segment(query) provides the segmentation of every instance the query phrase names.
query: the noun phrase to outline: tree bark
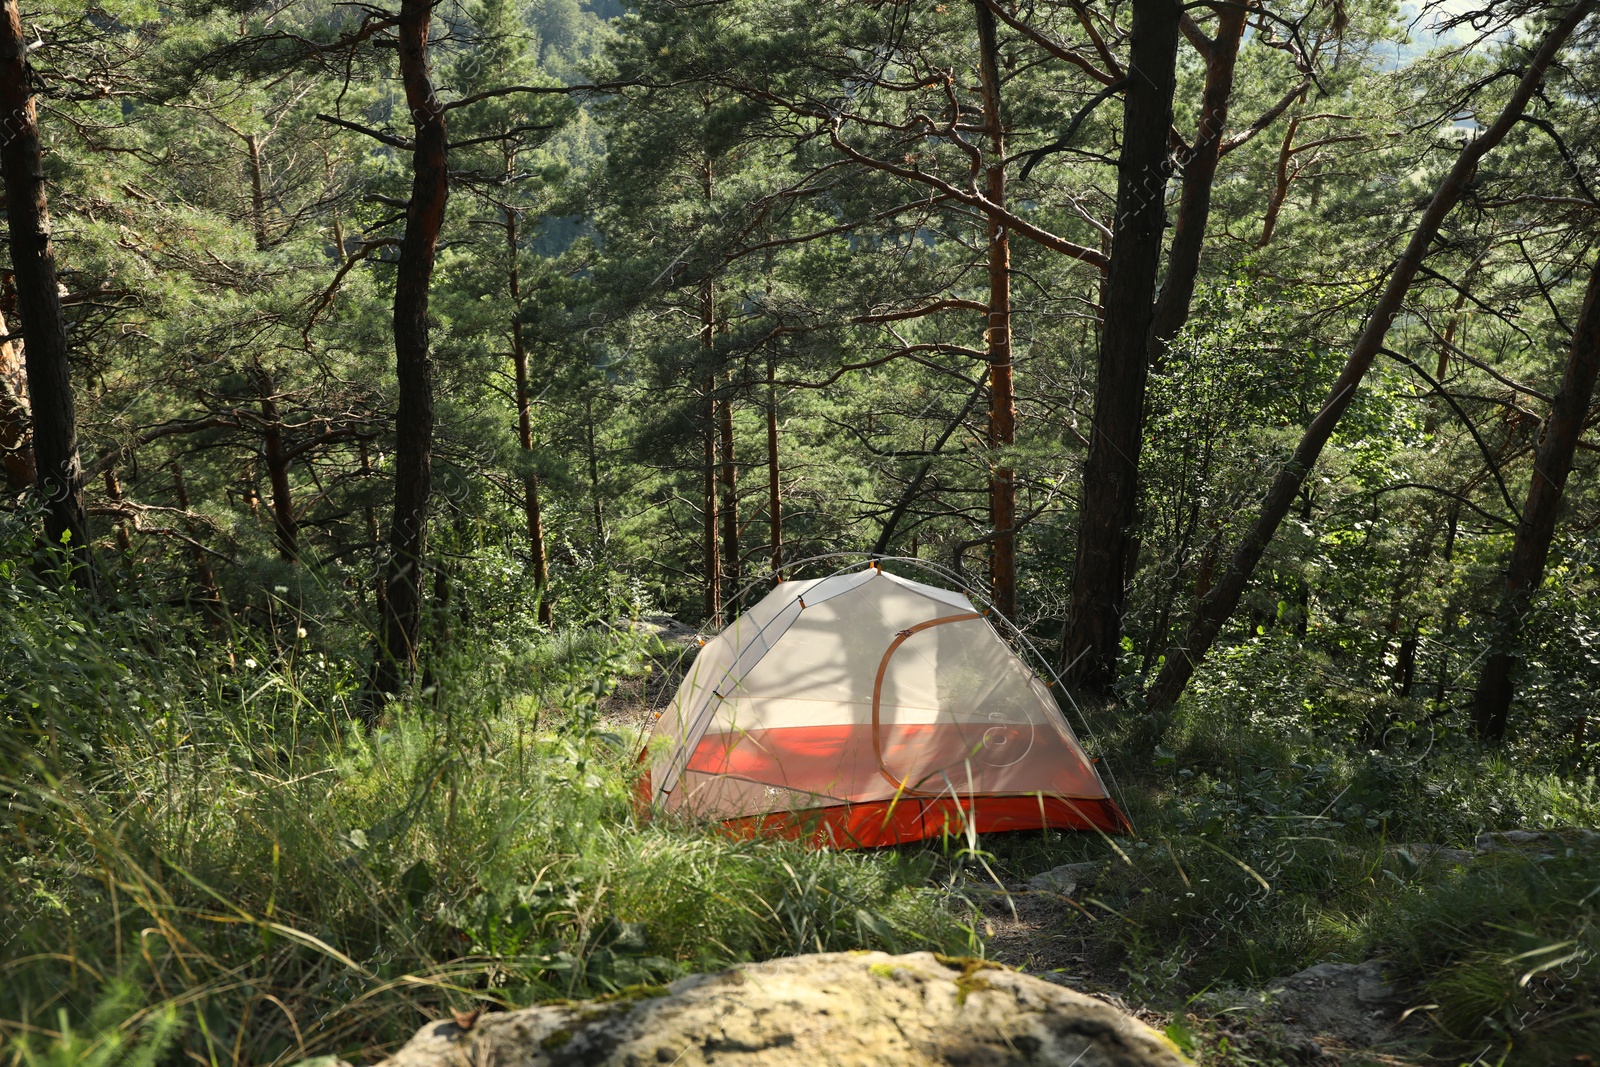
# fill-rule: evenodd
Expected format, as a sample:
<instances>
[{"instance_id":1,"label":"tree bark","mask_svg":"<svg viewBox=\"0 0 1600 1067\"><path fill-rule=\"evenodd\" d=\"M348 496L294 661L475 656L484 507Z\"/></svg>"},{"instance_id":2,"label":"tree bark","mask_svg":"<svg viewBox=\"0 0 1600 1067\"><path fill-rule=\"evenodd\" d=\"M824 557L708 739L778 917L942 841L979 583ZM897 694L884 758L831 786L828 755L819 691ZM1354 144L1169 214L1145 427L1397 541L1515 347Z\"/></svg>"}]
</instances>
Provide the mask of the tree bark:
<instances>
[{"instance_id":1,"label":"tree bark","mask_svg":"<svg viewBox=\"0 0 1600 1067\"><path fill-rule=\"evenodd\" d=\"M1262 230L1256 242L1256 249L1265 248L1273 239L1282 208L1285 203L1292 178L1289 167L1294 154L1293 144L1301 118L1296 116L1288 122L1276 162L1274 186L1269 196L1263 219Z\"/></svg>"},{"instance_id":2,"label":"tree bark","mask_svg":"<svg viewBox=\"0 0 1600 1067\"><path fill-rule=\"evenodd\" d=\"M269 244L266 229L266 210L261 155L261 140L257 135L251 134L243 137L247 149L251 183L251 197L252 225L255 247L258 251L265 250Z\"/></svg>"},{"instance_id":3,"label":"tree bark","mask_svg":"<svg viewBox=\"0 0 1600 1067\"><path fill-rule=\"evenodd\" d=\"M1449 374L1457 333L1463 319L1473 283L1488 254L1487 248L1473 263L1464 274L1459 284L1459 290L1440 340L1438 356L1435 364L1434 377L1442 388ZM1423 433L1430 436L1437 432L1439 409L1442 403L1442 396L1436 395L1429 399L1424 420Z\"/></svg>"},{"instance_id":4,"label":"tree bark","mask_svg":"<svg viewBox=\"0 0 1600 1067\"><path fill-rule=\"evenodd\" d=\"M593 408L593 398L592 394L585 398L585 446L590 486L591 517L594 529L594 542L597 553L605 545L606 540L598 465L598 452L595 428L596 424Z\"/></svg>"},{"instance_id":5,"label":"tree bark","mask_svg":"<svg viewBox=\"0 0 1600 1067\"><path fill-rule=\"evenodd\" d=\"M1443 708L1450 682L1449 671L1451 663L1451 642L1456 634L1459 607L1456 601L1453 567L1460 509L1459 503L1452 503L1446 525L1444 551L1445 577L1449 589L1444 606L1440 642L1441 652L1436 677L1430 718L1438 715Z\"/></svg>"},{"instance_id":6,"label":"tree bark","mask_svg":"<svg viewBox=\"0 0 1600 1067\"><path fill-rule=\"evenodd\" d=\"M124 502L124 497L119 479L114 468L108 466L102 474L108 498L119 510ZM131 551L131 537L126 518L119 518L114 525L114 534L118 550L125 555Z\"/></svg>"},{"instance_id":7,"label":"tree bark","mask_svg":"<svg viewBox=\"0 0 1600 1067\"><path fill-rule=\"evenodd\" d=\"M738 590L740 571L738 507L737 502L737 472L734 454L734 430L730 398L724 397L717 404L721 456L720 475L722 496L720 517L721 521L722 574L725 587L724 602L731 602Z\"/></svg>"},{"instance_id":8,"label":"tree bark","mask_svg":"<svg viewBox=\"0 0 1600 1067\"><path fill-rule=\"evenodd\" d=\"M375 562L379 559L379 548L381 544L380 531L376 508L369 503L364 510L364 514ZM386 617L387 601L384 577L381 566L375 566L373 580L376 615L381 620ZM359 460L364 477L370 477L374 473L370 458L370 451L366 441L362 439L359 443Z\"/></svg>"},{"instance_id":9,"label":"tree bark","mask_svg":"<svg viewBox=\"0 0 1600 1067\"><path fill-rule=\"evenodd\" d=\"M37 475L30 433L31 415L29 409L25 368L21 343L16 341L0 342L0 459L3 463L7 496L16 496L34 486ZM4 317L0 314L0 334L9 333Z\"/></svg>"},{"instance_id":10,"label":"tree bark","mask_svg":"<svg viewBox=\"0 0 1600 1067\"><path fill-rule=\"evenodd\" d=\"M1166 277L1156 304L1151 331L1152 361L1159 362L1165 355L1166 346L1187 321L1199 272L1216 171L1227 120L1239 46L1245 26L1247 9L1243 4L1219 6L1216 36L1211 44L1194 145L1182 169L1180 201L1168 258Z\"/></svg>"},{"instance_id":11,"label":"tree bark","mask_svg":"<svg viewBox=\"0 0 1600 1067\"><path fill-rule=\"evenodd\" d=\"M716 374L710 364L710 352L714 345L715 315L715 294L713 282L708 279L703 283L700 294L700 344L707 361L703 390L704 417L703 438L703 558L705 589L705 613L709 626L720 627L722 620L722 589L721 558L718 548L718 523L719 509L717 477L718 408L716 398ZM712 161L708 155L703 164L703 195L707 212L711 209L714 197L714 178Z\"/></svg>"},{"instance_id":12,"label":"tree bark","mask_svg":"<svg viewBox=\"0 0 1600 1067\"><path fill-rule=\"evenodd\" d=\"M263 420L263 458L267 466L271 491L275 538L278 543L280 558L293 562L298 558L297 527L289 478L289 459L285 454L282 423L276 401L276 386L272 375L258 367L253 375Z\"/></svg>"},{"instance_id":13,"label":"tree bark","mask_svg":"<svg viewBox=\"0 0 1600 1067\"><path fill-rule=\"evenodd\" d=\"M215 615L221 608L221 593L205 550L195 543L191 543L190 552L195 571L197 583L202 591L207 608ZM179 507L186 512L191 508L183 466L176 458L172 463L175 499Z\"/></svg>"},{"instance_id":14,"label":"tree bark","mask_svg":"<svg viewBox=\"0 0 1600 1067\"><path fill-rule=\"evenodd\" d=\"M1062 637L1061 664L1071 685L1106 690L1116 681L1131 534L1136 514L1138 462L1142 444L1144 395L1149 365L1149 338L1154 315L1154 292L1163 243L1164 197L1181 6L1174 0L1136 0L1126 90L1114 237L1104 289L1104 324L1101 337L1092 436L1084 471L1076 554L1068 614Z\"/></svg>"},{"instance_id":15,"label":"tree bark","mask_svg":"<svg viewBox=\"0 0 1600 1067\"><path fill-rule=\"evenodd\" d=\"M251 513L252 519L260 519L260 499L255 460L252 458L247 460L243 476L243 490L245 502Z\"/></svg>"},{"instance_id":16,"label":"tree bark","mask_svg":"<svg viewBox=\"0 0 1600 1067\"><path fill-rule=\"evenodd\" d=\"M539 481L531 466L533 450L528 358L520 314L521 291L518 249L518 213L508 206L505 210L508 260L508 283L513 306L510 324L518 415L520 446L530 464L523 477L525 521L533 567L534 588L538 603L538 621L546 627L553 626L553 608L548 593L548 559L539 500Z\"/></svg>"},{"instance_id":17,"label":"tree bark","mask_svg":"<svg viewBox=\"0 0 1600 1067\"><path fill-rule=\"evenodd\" d=\"M1473 726L1478 738L1492 745L1504 742L1507 732L1509 707L1514 694L1513 677L1523 625L1533 596L1541 586L1564 489L1593 396L1600 363L1600 262L1597 258L1574 331L1570 353L1559 390L1554 397L1536 452L1532 477L1507 568L1505 589L1496 614L1495 640L1479 674L1473 705Z\"/></svg>"},{"instance_id":18,"label":"tree bark","mask_svg":"<svg viewBox=\"0 0 1600 1067\"><path fill-rule=\"evenodd\" d=\"M705 615L709 625L720 626L722 610L722 582L718 541L718 520L719 516L717 446L717 406L715 396L715 377L707 375L704 382L702 442L703 448L702 474L703 478L703 552ZM705 333L708 348L710 327L706 326Z\"/></svg>"},{"instance_id":19,"label":"tree bark","mask_svg":"<svg viewBox=\"0 0 1600 1067\"><path fill-rule=\"evenodd\" d=\"M774 575L781 574L783 536L779 444L778 410L776 380L776 358L769 351L767 363L767 394L766 417L768 472L768 515L771 564Z\"/></svg>"},{"instance_id":20,"label":"tree bark","mask_svg":"<svg viewBox=\"0 0 1600 1067\"><path fill-rule=\"evenodd\" d=\"M1008 619L1016 614L1016 520L1015 475L1002 456L1015 442L1015 405L1011 340L1010 258L1008 228L992 214L988 218L988 307L985 342L989 373L990 410L987 444L998 457L991 461L989 481L989 519L995 538L990 547L991 600L997 611ZM983 0L974 0L979 46L979 71L984 111L983 118L991 154L985 169L986 197L995 204L1005 207L1006 188L1005 143L996 24L992 12Z\"/></svg>"},{"instance_id":21,"label":"tree bark","mask_svg":"<svg viewBox=\"0 0 1600 1067\"><path fill-rule=\"evenodd\" d=\"M42 150L27 61L28 47L21 22L18 0L6 0L0 20L0 130L0 170L5 186L10 245L17 291L32 420L36 489L44 509L45 540L56 549L68 538L70 556L92 590L94 582L78 444L75 405L42 167Z\"/></svg>"},{"instance_id":22,"label":"tree bark","mask_svg":"<svg viewBox=\"0 0 1600 1067\"><path fill-rule=\"evenodd\" d=\"M1376 356L1381 351L1390 326L1401 311L1406 294L1441 224L1461 197L1483 156L1501 141L1518 120L1562 44L1594 6L1597 0L1578 0L1552 28L1530 62L1509 102L1495 122L1465 147L1431 199L1401 256L1394 263L1387 283L1341 373L1264 500L1257 518L1236 549L1226 572L1198 607L1183 644L1169 649L1163 668L1146 696L1149 708L1160 717L1176 702L1199 663L1205 658L1224 624L1232 614L1265 551Z\"/></svg>"},{"instance_id":23,"label":"tree bark","mask_svg":"<svg viewBox=\"0 0 1600 1067\"><path fill-rule=\"evenodd\" d=\"M883 525L870 553L872 557L885 555L900 523L919 493L931 470L934 461L930 458L922 463L894 505ZM964 424L983 393L986 379L981 377L978 383L957 416L949 423L928 451L933 456L940 454L950 438ZM914 546L911 553L914 558L917 554Z\"/></svg>"},{"instance_id":24,"label":"tree bark","mask_svg":"<svg viewBox=\"0 0 1600 1067\"><path fill-rule=\"evenodd\" d=\"M1403 634L1398 647L1395 665L1391 673L1391 687L1396 696L1408 700L1414 687L1417 655L1420 640L1421 620L1414 620L1410 626Z\"/></svg>"},{"instance_id":25,"label":"tree bark","mask_svg":"<svg viewBox=\"0 0 1600 1067\"><path fill-rule=\"evenodd\" d=\"M448 190L447 137L444 109L432 86L427 53L432 5L426 0L402 0L398 27L400 76L414 127L413 181L397 269L393 319L399 398L396 420L395 497L385 574L386 606L372 678L375 693L398 693L416 666L422 611L422 574L425 564L432 483L433 389L428 326L429 293ZM368 716L376 711L375 701L369 701Z\"/></svg>"}]
</instances>

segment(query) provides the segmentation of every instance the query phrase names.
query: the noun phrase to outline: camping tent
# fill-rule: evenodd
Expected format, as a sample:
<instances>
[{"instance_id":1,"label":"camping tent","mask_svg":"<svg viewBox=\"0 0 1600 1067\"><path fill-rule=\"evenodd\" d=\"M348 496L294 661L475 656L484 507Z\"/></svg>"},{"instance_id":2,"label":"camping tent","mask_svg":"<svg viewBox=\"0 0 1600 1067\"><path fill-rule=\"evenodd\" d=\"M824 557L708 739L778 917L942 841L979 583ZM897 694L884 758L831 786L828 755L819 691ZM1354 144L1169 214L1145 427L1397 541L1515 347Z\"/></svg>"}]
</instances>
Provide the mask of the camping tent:
<instances>
[{"instance_id":1,"label":"camping tent","mask_svg":"<svg viewBox=\"0 0 1600 1067\"><path fill-rule=\"evenodd\" d=\"M651 762L642 793L661 810L721 821L737 832L810 836L837 847L868 847L911 841L947 832L1058 828L1120 830L1127 825L1045 685L1028 669L965 595L901 578L872 566L815 580L785 581L702 647L670 706L657 719L646 758Z\"/></svg>"}]
</instances>

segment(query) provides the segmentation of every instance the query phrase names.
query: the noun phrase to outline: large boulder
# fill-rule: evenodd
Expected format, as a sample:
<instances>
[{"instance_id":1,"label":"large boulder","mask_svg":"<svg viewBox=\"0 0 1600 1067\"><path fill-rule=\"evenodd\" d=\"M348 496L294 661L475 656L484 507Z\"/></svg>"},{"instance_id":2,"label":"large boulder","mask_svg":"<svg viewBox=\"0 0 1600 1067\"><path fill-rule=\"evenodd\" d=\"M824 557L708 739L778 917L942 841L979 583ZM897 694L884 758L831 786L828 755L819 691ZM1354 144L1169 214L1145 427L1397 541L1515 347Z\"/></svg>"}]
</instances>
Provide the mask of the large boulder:
<instances>
[{"instance_id":1,"label":"large boulder","mask_svg":"<svg viewBox=\"0 0 1600 1067\"><path fill-rule=\"evenodd\" d=\"M988 1067L1029 1064L1039 1067L1181 1067L1187 1062L1166 1038L1102 1002L984 961L945 958L926 953L857 952L791 957L683 979L669 987L605 1000L558 1003L480 1017L465 1030L456 1021L438 1021L423 1028L386 1067L513 1067L691 1065L715 1064L728 1067L878 1067L883 1064Z\"/></svg>"}]
</instances>

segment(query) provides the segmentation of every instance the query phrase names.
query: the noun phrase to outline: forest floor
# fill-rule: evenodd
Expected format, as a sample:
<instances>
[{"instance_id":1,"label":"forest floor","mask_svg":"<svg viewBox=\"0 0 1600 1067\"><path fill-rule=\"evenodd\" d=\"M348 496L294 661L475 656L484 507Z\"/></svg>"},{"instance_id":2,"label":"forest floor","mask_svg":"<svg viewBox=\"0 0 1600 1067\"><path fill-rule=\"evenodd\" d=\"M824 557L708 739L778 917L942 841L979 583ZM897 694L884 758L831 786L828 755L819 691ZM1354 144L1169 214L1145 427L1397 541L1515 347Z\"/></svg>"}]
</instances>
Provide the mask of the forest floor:
<instances>
[{"instance_id":1,"label":"forest floor","mask_svg":"<svg viewBox=\"0 0 1600 1067\"><path fill-rule=\"evenodd\" d=\"M1600 836L1600 789L1591 776L1487 757L1439 738L1420 750L1371 751L1237 698L1192 700L1153 756L1129 756L1136 716L1116 707L1090 708L1082 735L1118 774L1117 794L1139 832L1123 837L1045 831L942 840L868 852L824 852L781 841L736 841L672 819L638 820L632 805L643 735L699 644L687 627L589 627L555 633L515 659L442 663L428 687L367 732L348 715L352 671L317 653L147 654L141 638L36 621L12 642L36 664L77 662L31 685L36 721L0 768L8 825L0 871L0 1035L17 1067L178 1062L264 1067L332 1053L356 1064L378 1061L427 1020L456 1011L604 994L751 959L861 948L987 956L1118 1005L1164 1031L1206 1067L1385 1064L1589 1067L1600 1042ZM78 708L129 709L127 718L81 716Z\"/></svg>"},{"instance_id":2,"label":"forest floor","mask_svg":"<svg viewBox=\"0 0 1600 1067\"><path fill-rule=\"evenodd\" d=\"M1095 891L1101 878L1116 879L1116 857L1050 866L1050 835L1016 834L984 840L984 846L1016 854L1007 860L952 870L943 864L930 874L929 886L970 907L969 917L985 957L1099 999L1181 1039L1180 1044L1216 1063L1409 1064L1424 1062L1408 1054L1423 1034L1420 1018L1400 1021L1407 1007L1401 994L1385 981L1378 996L1357 987L1370 984L1383 964L1335 963L1330 974L1313 977L1315 1007L1309 1013L1292 987L1301 972L1286 974L1266 989L1230 988L1175 1000L1174 989L1156 989L1132 979L1127 954L1108 944L1097 922L1080 922L1098 902ZM648 623L641 629L663 639L668 652L647 671L622 678L599 705L599 722L607 729L628 735L642 748L645 732L671 700L699 642L689 629ZM1189 977L1181 985L1186 993L1194 983Z\"/></svg>"},{"instance_id":3,"label":"forest floor","mask_svg":"<svg viewBox=\"0 0 1600 1067\"><path fill-rule=\"evenodd\" d=\"M1565 1050L1600 1036L1576 1006L1593 1002L1578 970L1512 1011L1504 974L1466 974L1466 983L1481 982L1471 1006L1442 1008L1416 958L1390 962L1381 931L1409 912L1395 906L1433 885L1458 882L1475 863L1485 886L1531 875L1552 895L1550 915L1519 915L1514 901L1499 915L1482 915L1480 925L1517 924L1534 966L1563 955L1560 941L1541 938L1528 927L1561 920L1558 881L1539 868L1563 859L1600 868L1600 837L1584 828L1517 830L1463 840L1453 825L1446 841L1397 844L1382 824L1393 805L1349 804L1351 791L1378 800L1365 783L1344 781L1340 790L1287 790L1304 810L1279 809L1260 762L1283 761L1283 753L1261 748L1228 754L1258 760L1247 781L1225 784L1223 767L1216 771L1223 810L1206 814L1234 817L1241 854L1262 846L1260 828L1239 825L1252 816L1304 831L1271 838L1262 869L1288 883L1321 879L1330 909L1318 916L1303 886L1273 884L1241 857L1195 833L1193 798L1181 787L1197 777L1169 753L1167 773L1123 769L1144 833L1120 845L1091 835L997 834L981 841L980 864L940 862L927 883L971 908L969 919L986 957L1102 1000L1171 1035L1206 1064L1394 1065L1517 1062L1591 1065L1581 1051L1568 1061ZM689 631L653 628L670 650L648 672L623 679L601 704L601 719L612 729L641 731L669 701L698 642ZM1125 928L1139 926L1115 905L1176 892L1174 873L1189 906L1164 953ZM1257 882L1246 892L1216 893L1193 881L1179 857L1201 845ZM1516 953L1468 952L1450 944L1429 946L1430 964L1449 965L1462 957L1501 973ZM1462 1012L1485 1011L1475 1030L1487 1040L1460 1040ZM1582 1035L1542 1048L1575 1015ZM1290 759L1289 774L1315 779L1319 770ZM1283 943L1265 947L1249 934L1264 932ZM1215 738L1190 756L1216 757ZM1472 937L1445 915L1444 932ZM1101 721L1123 713L1109 704L1096 713ZM1409 915L1437 921L1426 905ZM1592 777L1579 790L1594 799Z\"/></svg>"}]
</instances>

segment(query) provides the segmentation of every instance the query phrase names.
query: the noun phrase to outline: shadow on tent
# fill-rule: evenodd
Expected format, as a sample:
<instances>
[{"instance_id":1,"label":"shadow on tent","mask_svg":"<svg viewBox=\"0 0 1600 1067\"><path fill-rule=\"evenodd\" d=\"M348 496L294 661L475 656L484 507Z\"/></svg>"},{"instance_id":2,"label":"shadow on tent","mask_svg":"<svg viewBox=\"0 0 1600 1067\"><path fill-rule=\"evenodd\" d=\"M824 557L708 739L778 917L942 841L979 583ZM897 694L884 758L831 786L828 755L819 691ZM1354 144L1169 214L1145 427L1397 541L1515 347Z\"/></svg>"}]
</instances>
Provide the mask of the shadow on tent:
<instances>
[{"instance_id":1,"label":"shadow on tent","mask_svg":"<svg viewBox=\"0 0 1600 1067\"><path fill-rule=\"evenodd\" d=\"M648 764L637 796L643 811L717 823L737 836L778 835L834 848L878 847L949 835L1049 828L1121 833L1132 829L1044 683L992 625L997 618L1026 646L1026 638L1007 620L974 606L969 593L928 585L883 571L877 559L858 569L842 569L817 579L783 581L715 636L705 641L673 699L656 719L641 760Z\"/></svg>"}]
</instances>

